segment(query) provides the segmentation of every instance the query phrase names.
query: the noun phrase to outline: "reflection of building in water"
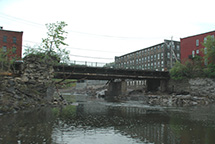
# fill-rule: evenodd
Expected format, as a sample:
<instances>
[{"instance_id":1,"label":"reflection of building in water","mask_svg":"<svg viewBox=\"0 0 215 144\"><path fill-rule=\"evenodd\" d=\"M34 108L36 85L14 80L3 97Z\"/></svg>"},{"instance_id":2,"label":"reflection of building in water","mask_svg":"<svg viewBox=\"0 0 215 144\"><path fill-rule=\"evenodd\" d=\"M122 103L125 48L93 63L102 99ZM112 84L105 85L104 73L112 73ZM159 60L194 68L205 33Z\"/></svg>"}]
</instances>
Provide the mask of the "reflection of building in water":
<instances>
[{"instance_id":1,"label":"reflection of building in water","mask_svg":"<svg viewBox=\"0 0 215 144\"><path fill-rule=\"evenodd\" d=\"M91 124L92 127L100 125L101 126L109 126L114 127L114 130L120 132L120 134L127 136L125 137L130 137L137 140L137 141L146 142L150 142L156 144L175 144L179 143L180 139L177 138L177 136L171 128L169 124L170 118L170 117L165 114L159 109L130 106L126 106L122 104L110 105L97 105L93 103L90 103L86 105L81 105L81 107L79 107L79 111L82 111L82 117L86 117L83 119L88 122L85 123Z\"/></svg>"},{"instance_id":2,"label":"reflection of building in water","mask_svg":"<svg viewBox=\"0 0 215 144\"><path fill-rule=\"evenodd\" d=\"M157 114L148 114L150 110L138 108L124 107L122 111L124 114L125 112L129 118L133 117L130 125L120 126L116 126L115 128L125 135L144 142L148 142L156 144L176 144L180 142L180 140L174 132L170 125L169 124L170 118L167 116L158 113L161 113L157 111ZM132 121L136 121L134 122L132 122Z\"/></svg>"}]
</instances>

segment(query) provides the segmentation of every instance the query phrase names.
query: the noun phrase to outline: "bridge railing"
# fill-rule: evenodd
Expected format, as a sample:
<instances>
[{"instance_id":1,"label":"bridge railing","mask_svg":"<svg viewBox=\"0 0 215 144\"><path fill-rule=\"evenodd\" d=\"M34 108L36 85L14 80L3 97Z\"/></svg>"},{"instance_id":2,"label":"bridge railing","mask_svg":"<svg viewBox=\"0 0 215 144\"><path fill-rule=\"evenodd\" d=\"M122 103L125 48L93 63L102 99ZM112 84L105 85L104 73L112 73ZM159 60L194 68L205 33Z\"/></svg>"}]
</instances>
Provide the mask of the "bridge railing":
<instances>
[{"instance_id":1,"label":"bridge railing","mask_svg":"<svg viewBox=\"0 0 215 144\"><path fill-rule=\"evenodd\" d=\"M71 62L70 60L70 65L80 65L81 67L81 65L85 66L96 67L103 67L107 64L106 63L96 62L82 61L80 61L72 60Z\"/></svg>"}]
</instances>

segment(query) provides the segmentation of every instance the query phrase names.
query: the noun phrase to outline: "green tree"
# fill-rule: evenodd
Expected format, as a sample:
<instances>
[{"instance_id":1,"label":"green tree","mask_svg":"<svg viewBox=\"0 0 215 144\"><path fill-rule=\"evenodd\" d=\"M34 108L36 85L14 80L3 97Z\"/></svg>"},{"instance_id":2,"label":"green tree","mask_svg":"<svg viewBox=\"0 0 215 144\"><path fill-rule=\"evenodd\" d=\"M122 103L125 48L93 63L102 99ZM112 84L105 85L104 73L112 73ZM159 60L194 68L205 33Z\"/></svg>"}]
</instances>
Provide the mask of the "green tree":
<instances>
[{"instance_id":1,"label":"green tree","mask_svg":"<svg viewBox=\"0 0 215 144\"><path fill-rule=\"evenodd\" d=\"M208 62L209 63L214 63L215 65L215 41L214 37L210 36L207 36L207 40L203 43L204 48L205 46L204 53L205 53L204 60L205 58Z\"/></svg>"},{"instance_id":2,"label":"green tree","mask_svg":"<svg viewBox=\"0 0 215 144\"><path fill-rule=\"evenodd\" d=\"M13 50L9 50L5 51L2 49L0 49L0 71L5 72L6 71L7 72L11 72L15 69L13 69L13 65L12 65L14 62L16 58L13 59L9 57L11 55L12 51Z\"/></svg>"},{"instance_id":3,"label":"green tree","mask_svg":"<svg viewBox=\"0 0 215 144\"><path fill-rule=\"evenodd\" d=\"M189 74L190 72L187 66L188 65L190 64L188 62L186 65L179 63L181 62L176 62L174 66L170 71L170 75L172 79L177 80L185 79L185 78L189 77Z\"/></svg>"},{"instance_id":4,"label":"green tree","mask_svg":"<svg viewBox=\"0 0 215 144\"><path fill-rule=\"evenodd\" d=\"M206 48L201 51L204 51L205 57L204 55L204 60L208 63L207 67L204 69L204 73L206 77L215 78L215 41L214 37L210 36L207 36L207 40L203 43L203 46Z\"/></svg>"},{"instance_id":5,"label":"green tree","mask_svg":"<svg viewBox=\"0 0 215 144\"><path fill-rule=\"evenodd\" d=\"M47 58L49 59L51 58L59 62L60 61L63 63L67 63L69 60L69 51L65 49L67 48L62 48L63 46L67 46L69 45L64 42L65 41L67 37L67 32L63 29L68 25L64 22L63 21L59 22L46 24L46 27L48 31L47 33L47 37L42 39L42 45L37 48L30 48L26 49L24 55L31 55L29 54L39 55L45 58L46 60Z\"/></svg>"}]
</instances>

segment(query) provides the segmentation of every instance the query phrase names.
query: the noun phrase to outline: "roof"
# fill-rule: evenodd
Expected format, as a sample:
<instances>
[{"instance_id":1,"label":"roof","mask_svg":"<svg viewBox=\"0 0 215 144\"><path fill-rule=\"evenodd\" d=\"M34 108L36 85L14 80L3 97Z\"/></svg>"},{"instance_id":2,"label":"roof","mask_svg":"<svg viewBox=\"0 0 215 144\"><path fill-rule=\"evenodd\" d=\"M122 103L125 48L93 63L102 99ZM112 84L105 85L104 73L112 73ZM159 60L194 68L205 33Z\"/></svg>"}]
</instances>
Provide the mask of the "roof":
<instances>
[{"instance_id":1,"label":"roof","mask_svg":"<svg viewBox=\"0 0 215 144\"><path fill-rule=\"evenodd\" d=\"M211 31L203 33L190 36L182 38L179 39L184 39L197 36L202 35L209 33L215 32L215 30L214 30L212 31Z\"/></svg>"},{"instance_id":2,"label":"roof","mask_svg":"<svg viewBox=\"0 0 215 144\"><path fill-rule=\"evenodd\" d=\"M23 33L23 31L16 31L8 30L2 29L4 28L0 26L0 31L5 31L12 32Z\"/></svg>"}]
</instances>

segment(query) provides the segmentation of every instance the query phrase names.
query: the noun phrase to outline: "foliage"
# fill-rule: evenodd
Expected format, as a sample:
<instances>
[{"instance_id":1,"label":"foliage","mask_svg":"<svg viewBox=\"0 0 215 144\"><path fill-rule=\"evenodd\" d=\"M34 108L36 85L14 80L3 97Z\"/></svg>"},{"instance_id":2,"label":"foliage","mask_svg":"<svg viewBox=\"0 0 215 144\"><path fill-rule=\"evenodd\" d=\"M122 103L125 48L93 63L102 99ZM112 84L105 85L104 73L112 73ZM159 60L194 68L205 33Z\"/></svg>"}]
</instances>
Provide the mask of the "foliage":
<instances>
[{"instance_id":1,"label":"foliage","mask_svg":"<svg viewBox=\"0 0 215 144\"><path fill-rule=\"evenodd\" d=\"M208 63L215 63L215 39L211 36L207 36L207 40L203 43L203 45L206 49L205 55L204 58L205 59L209 60L208 61Z\"/></svg>"},{"instance_id":2,"label":"foliage","mask_svg":"<svg viewBox=\"0 0 215 144\"><path fill-rule=\"evenodd\" d=\"M12 50L7 50L5 53L2 48L1 50L0 48L0 71L4 71L11 72L13 69L13 64L12 66L13 62L14 64L15 58L14 59L10 59L9 56L10 54L11 56Z\"/></svg>"},{"instance_id":3,"label":"foliage","mask_svg":"<svg viewBox=\"0 0 215 144\"><path fill-rule=\"evenodd\" d=\"M189 71L187 67L179 62L176 62L174 66L170 71L170 75L172 79L176 80L180 80L185 78L189 75Z\"/></svg>"},{"instance_id":4,"label":"foliage","mask_svg":"<svg viewBox=\"0 0 215 144\"><path fill-rule=\"evenodd\" d=\"M206 66L208 67L204 69L204 71L205 77L214 78L215 78L215 64L213 63L211 63Z\"/></svg>"},{"instance_id":5,"label":"foliage","mask_svg":"<svg viewBox=\"0 0 215 144\"><path fill-rule=\"evenodd\" d=\"M42 44L38 48L34 48L28 47L28 49L26 49L24 54L25 56L30 55L37 55L42 57L45 59L53 59L58 62L60 62L67 63L69 60L69 51L68 51L64 48L61 47L63 46L67 46L69 45L64 42L65 41L67 37L66 36L67 32L63 29L68 25L64 22L63 21L59 22L46 24L46 27L48 31L47 34L47 38L43 38L42 40Z\"/></svg>"}]
</instances>

